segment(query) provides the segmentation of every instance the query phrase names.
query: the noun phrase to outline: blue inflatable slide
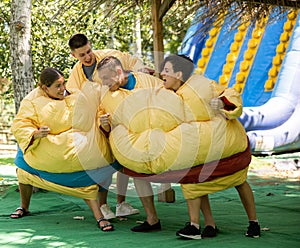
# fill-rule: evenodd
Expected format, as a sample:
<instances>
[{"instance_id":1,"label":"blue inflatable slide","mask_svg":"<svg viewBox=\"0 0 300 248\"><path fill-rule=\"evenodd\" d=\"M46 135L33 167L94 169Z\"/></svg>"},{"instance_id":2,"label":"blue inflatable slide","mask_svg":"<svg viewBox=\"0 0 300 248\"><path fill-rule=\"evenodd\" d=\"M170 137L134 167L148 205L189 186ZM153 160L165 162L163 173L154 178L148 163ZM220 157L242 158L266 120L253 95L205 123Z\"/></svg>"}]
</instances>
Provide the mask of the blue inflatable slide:
<instances>
[{"instance_id":1,"label":"blue inflatable slide","mask_svg":"<svg viewBox=\"0 0 300 248\"><path fill-rule=\"evenodd\" d=\"M232 21L224 20L222 25L213 25L209 31L204 34L198 31L204 26L200 23L195 23L189 28L182 45L181 52L194 60L196 70L200 70L205 76L227 87L233 87L241 93L244 107L240 121L244 126L250 141L252 153L258 155L292 152L300 150L300 16L297 11L290 11L282 18L278 18L267 24L246 25L242 24L235 30L231 30ZM275 15L277 11L275 7L271 15Z\"/></svg>"}]
</instances>

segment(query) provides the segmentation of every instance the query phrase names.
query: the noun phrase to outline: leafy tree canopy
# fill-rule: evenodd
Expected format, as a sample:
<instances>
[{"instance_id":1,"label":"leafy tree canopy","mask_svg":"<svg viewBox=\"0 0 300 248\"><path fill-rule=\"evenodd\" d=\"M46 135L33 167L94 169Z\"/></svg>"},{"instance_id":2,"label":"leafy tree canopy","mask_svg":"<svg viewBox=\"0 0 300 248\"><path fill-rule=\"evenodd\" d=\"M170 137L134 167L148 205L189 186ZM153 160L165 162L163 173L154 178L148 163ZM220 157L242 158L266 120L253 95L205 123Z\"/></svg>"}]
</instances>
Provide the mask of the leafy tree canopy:
<instances>
[{"instance_id":1,"label":"leafy tree canopy","mask_svg":"<svg viewBox=\"0 0 300 248\"><path fill-rule=\"evenodd\" d=\"M43 68L50 66L56 67L62 70L67 76L76 61L70 54L68 44L68 39L75 33L85 33L91 41L94 49L112 48L124 51L128 51L133 54L136 52L135 35L137 22L140 22L140 26L142 42L142 55L144 60L151 64L152 62L152 31L151 8L150 1L140 1L144 3L133 6L132 1L109 1L63 0L59 1L55 0L32 0L31 33L32 59L35 78L37 80L39 74ZM164 34L166 51L173 52L177 52L187 29L189 26L193 13L189 12L188 16L184 14L189 6L188 4L176 4L164 19ZM0 16L1 20L0 25L0 77L10 79L9 34L10 6L10 0L2 0L0 4Z\"/></svg>"},{"instance_id":2,"label":"leafy tree canopy","mask_svg":"<svg viewBox=\"0 0 300 248\"><path fill-rule=\"evenodd\" d=\"M31 23L31 49L34 78L36 83L40 73L44 68L49 66L58 68L63 71L67 79L72 68L76 61L70 54L68 43L69 38L76 33L85 33L91 41L94 49L98 49L111 48L123 51L128 51L134 55L136 52L136 28L140 27L142 59L151 66L153 62L152 18L151 13L151 1L137 1L71 0L32 0ZM0 92L1 97L0 106L1 113L0 122L9 123L12 119L14 114L13 107L13 89L11 81L12 75L10 64L10 36L9 27L10 22L11 4L10 0L1 0L0 5ZM193 15L192 11L185 11L191 7L193 1L187 0L177 2L164 18L164 34L166 51L172 52L176 53L189 26Z\"/></svg>"}]
</instances>

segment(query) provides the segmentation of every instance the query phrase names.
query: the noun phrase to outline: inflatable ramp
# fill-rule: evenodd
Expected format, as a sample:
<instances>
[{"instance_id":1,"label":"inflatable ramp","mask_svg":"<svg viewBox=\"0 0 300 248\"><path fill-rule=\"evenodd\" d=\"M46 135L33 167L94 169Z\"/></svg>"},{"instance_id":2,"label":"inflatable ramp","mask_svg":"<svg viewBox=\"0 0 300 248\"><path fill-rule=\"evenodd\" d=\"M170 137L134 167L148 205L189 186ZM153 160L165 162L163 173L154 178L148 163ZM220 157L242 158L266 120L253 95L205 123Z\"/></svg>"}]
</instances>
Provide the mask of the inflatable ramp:
<instances>
[{"instance_id":1,"label":"inflatable ramp","mask_svg":"<svg viewBox=\"0 0 300 248\"><path fill-rule=\"evenodd\" d=\"M267 25L268 17L255 25L242 24L235 31L229 31L233 21L223 20L221 27L213 25L206 35L196 32L204 26L200 23L193 24L189 29L183 42L181 53L187 55L193 59L197 70L201 72L207 77L214 80L223 85L234 88L242 95L244 108L240 121L246 129L250 142L252 154L267 154L289 152L300 150L300 16L297 11L291 11ZM277 16L277 9L273 8L271 15Z\"/></svg>"}]
</instances>

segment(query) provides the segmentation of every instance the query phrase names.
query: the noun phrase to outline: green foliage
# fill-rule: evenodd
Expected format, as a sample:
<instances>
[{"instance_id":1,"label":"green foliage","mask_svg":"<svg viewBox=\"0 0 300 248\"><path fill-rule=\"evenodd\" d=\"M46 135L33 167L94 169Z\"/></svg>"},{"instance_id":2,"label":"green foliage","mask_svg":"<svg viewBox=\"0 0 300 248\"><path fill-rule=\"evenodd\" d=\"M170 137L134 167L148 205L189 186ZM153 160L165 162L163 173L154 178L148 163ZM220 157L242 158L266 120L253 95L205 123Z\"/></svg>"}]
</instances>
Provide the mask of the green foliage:
<instances>
[{"instance_id":1,"label":"green foliage","mask_svg":"<svg viewBox=\"0 0 300 248\"><path fill-rule=\"evenodd\" d=\"M191 24L191 22L194 16L195 10L197 9L197 5L192 2L194 1L189 1L183 0L185 1L177 1L173 6L167 13L163 20L164 30L164 48L165 52L173 53L177 53L179 50L187 30Z\"/></svg>"},{"instance_id":2,"label":"green foliage","mask_svg":"<svg viewBox=\"0 0 300 248\"><path fill-rule=\"evenodd\" d=\"M0 3L0 62L0 125L7 125L11 122L14 115L13 98L13 92L12 85L10 81L11 70L10 65L9 39L9 28L10 10L9 5L10 7L10 0L2 0Z\"/></svg>"},{"instance_id":3,"label":"green foliage","mask_svg":"<svg viewBox=\"0 0 300 248\"><path fill-rule=\"evenodd\" d=\"M135 52L130 50L132 46L134 30L134 10L130 9L124 12L124 6L119 5L110 12L111 4L102 4L95 7L91 10L89 10L90 5L86 4L88 1L80 0L74 1L66 0L60 1L52 0L45 2L45 0L34 0L32 8L32 22L31 37L33 65L35 78L38 78L39 73L44 67L49 66L60 68L67 76L76 61L70 54L68 44L68 39L75 33L85 33L91 41L94 49L112 48L124 51Z\"/></svg>"},{"instance_id":4,"label":"green foliage","mask_svg":"<svg viewBox=\"0 0 300 248\"><path fill-rule=\"evenodd\" d=\"M14 166L14 158L0 158L0 165L5 165Z\"/></svg>"},{"instance_id":5,"label":"green foliage","mask_svg":"<svg viewBox=\"0 0 300 248\"><path fill-rule=\"evenodd\" d=\"M153 51L151 1L134 1L74 0L32 0L31 25L31 42L33 70L36 83L40 73L45 67L56 67L63 71L67 79L72 68L76 61L70 54L68 43L69 38L76 33L85 33L91 41L94 49L114 48L123 51L128 51L132 54L136 54L136 39L135 35L136 29L136 22L140 21L140 26L142 42L142 59L152 67L153 61ZM187 10L193 6L193 1L189 0L178 0L176 4L172 8L163 19L164 27L164 43L166 52L176 53L180 45L191 20L192 12ZM9 42L10 0L1 0L0 5L0 78L8 79L4 86L0 80L1 105L5 106L13 104L13 91L11 83L11 76Z\"/></svg>"},{"instance_id":6,"label":"green foliage","mask_svg":"<svg viewBox=\"0 0 300 248\"><path fill-rule=\"evenodd\" d=\"M11 73L9 61L10 60L9 55L10 57L9 48L9 29L10 9L10 0L1 0L0 5L0 78L6 78L10 79L10 75Z\"/></svg>"},{"instance_id":7,"label":"green foliage","mask_svg":"<svg viewBox=\"0 0 300 248\"><path fill-rule=\"evenodd\" d=\"M31 33L32 57L35 80L44 67L51 66L60 68L67 75L76 61L71 57L68 45L68 39L75 33L81 32L86 34L92 42L94 49L112 48L124 51L129 51L135 54L135 22L139 13L141 21L142 48L144 60L152 51L152 31L151 8L150 1L142 1L139 5L132 7L132 1L97 1L75 0L77 1L65 0L60 1L54 0L32 0ZM180 45L191 18L181 19L186 17L183 13L188 8L186 4L177 4L164 19L164 33L166 50L170 52L176 52ZM0 77L4 78L11 79L11 74L9 60L9 28L10 4L10 0L2 0L0 4L0 37L1 41L0 48ZM95 7L90 3L98 3Z\"/></svg>"}]
</instances>

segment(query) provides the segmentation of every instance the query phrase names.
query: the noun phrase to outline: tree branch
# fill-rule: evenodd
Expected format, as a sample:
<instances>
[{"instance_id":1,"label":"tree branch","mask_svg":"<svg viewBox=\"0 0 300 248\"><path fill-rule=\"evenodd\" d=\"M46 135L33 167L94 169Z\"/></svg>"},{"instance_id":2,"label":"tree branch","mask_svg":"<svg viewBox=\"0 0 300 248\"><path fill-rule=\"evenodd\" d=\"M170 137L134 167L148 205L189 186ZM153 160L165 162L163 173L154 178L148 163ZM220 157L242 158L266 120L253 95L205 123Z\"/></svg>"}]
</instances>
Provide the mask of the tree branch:
<instances>
[{"instance_id":1,"label":"tree branch","mask_svg":"<svg viewBox=\"0 0 300 248\"><path fill-rule=\"evenodd\" d=\"M172 6L176 1L177 0L164 0L159 10L159 16L158 14L159 20L160 21L161 21L163 17Z\"/></svg>"}]
</instances>

